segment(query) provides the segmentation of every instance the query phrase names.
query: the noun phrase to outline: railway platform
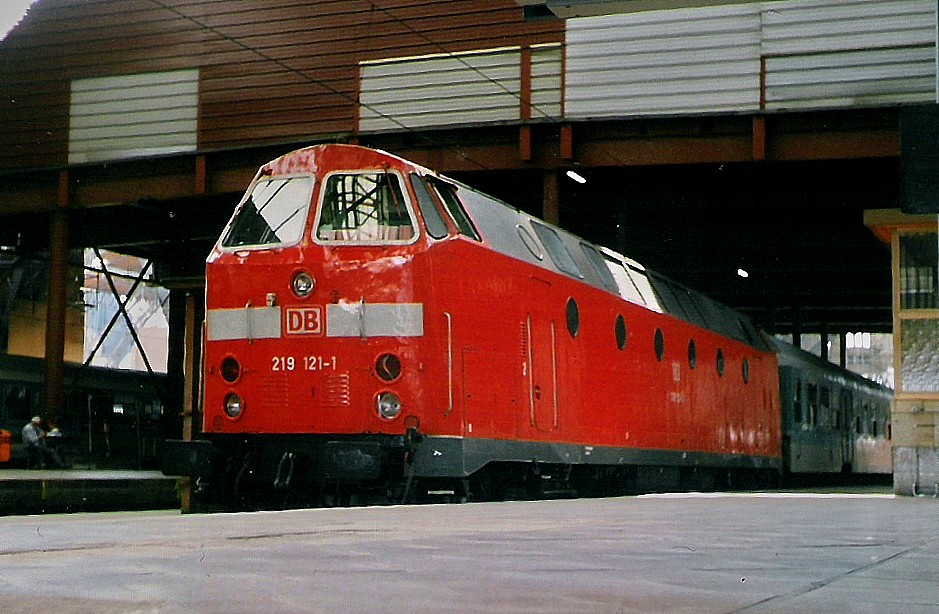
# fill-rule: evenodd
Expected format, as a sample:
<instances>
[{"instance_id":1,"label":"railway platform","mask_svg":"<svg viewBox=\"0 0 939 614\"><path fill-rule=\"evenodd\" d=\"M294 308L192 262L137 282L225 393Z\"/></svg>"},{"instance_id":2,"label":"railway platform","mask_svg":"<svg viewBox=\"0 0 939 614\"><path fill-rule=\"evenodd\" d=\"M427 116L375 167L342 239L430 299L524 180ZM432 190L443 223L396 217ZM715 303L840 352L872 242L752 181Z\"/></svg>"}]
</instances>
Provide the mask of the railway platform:
<instances>
[{"instance_id":1,"label":"railway platform","mask_svg":"<svg viewBox=\"0 0 939 614\"><path fill-rule=\"evenodd\" d=\"M9 515L75 512L119 511L145 509L169 509L180 507L175 478L169 478L156 471L108 470L77 469L47 470L0 469L0 516Z\"/></svg>"},{"instance_id":2,"label":"railway platform","mask_svg":"<svg viewBox=\"0 0 939 614\"><path fill-rule=\"evenodd\" d=\"M550 614L585 612L604 614L684 613L695 614L936 613L939 609L939 536L936 531L939 500L896 496L879 490L838 489L815 492L677 494L602 499L325 509L202 515L165 511L0 518L3 579L0 583L0 612L186 613L201 614L344 612L410 612Z\"/></svg>"}]
</instances>

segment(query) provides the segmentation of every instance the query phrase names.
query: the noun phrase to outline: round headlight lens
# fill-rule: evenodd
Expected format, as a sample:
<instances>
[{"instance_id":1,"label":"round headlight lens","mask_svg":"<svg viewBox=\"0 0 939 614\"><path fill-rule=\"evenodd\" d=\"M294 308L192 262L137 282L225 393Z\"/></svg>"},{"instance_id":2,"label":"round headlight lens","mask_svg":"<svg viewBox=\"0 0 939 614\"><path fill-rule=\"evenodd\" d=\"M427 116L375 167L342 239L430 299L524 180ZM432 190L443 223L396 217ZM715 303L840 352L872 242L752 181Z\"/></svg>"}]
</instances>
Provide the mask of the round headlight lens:
<instances>
[{"instance_id":1,"label":"round headlight lens","mask_svg":"<svg viewBox=\"0 0 939 614\"><path fill-rule=\"evenodd\" d=\"M224 380L229 383L235 382L240 377L240 365L236 359L232 357L226 357L221 364L221 374Z\"/></svg>"},{"instance_id":2,"label":"round headlight lens","mask_svg":"<svg viewBox=\"0 0 939 614\"><path fill-rule=\"evenodd\" d=\"M226 396L225 400L224 409L227 415L232 418L237 418L242 414L243 408L243 400L237 393L231 393Z\"/></svg>"},{"instance_id":3,"label":"round headlight lens","mask_svg":"<svg viewBox=\"0 0 939 614\"><path fill-rule=\"evenodd\" d=\"M311 274L304 271L300 271L294 275L291 285L295 295L300 298L304 298L310 295L315 290L315 281Z\"/></svg>"},{"instance_id":4,"label":"round headlight lens","mask_svg":"<svg viewBox=\"0 0 939 614\"><path fill-rule=\"evenodd\" d=\"M402 408L401 399L394 392L384 392L378 395L377 402L377 411L381 418L391 420L400 415Z\"/></svg>"}]
</instances>

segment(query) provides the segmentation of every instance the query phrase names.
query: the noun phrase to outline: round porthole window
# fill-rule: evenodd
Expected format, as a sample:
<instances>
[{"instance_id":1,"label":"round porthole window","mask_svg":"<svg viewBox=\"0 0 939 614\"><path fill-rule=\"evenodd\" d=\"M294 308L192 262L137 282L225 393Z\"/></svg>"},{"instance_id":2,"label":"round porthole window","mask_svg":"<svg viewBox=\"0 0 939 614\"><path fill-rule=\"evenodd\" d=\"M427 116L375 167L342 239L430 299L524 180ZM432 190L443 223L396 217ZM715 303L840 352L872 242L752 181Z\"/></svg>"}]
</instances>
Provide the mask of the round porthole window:
<instances>
[{"instance_id":1,"label":"round porthole window","mask_svg":"<svg viewBox=\"0 0 939 614\"><path fill-rule=\"evenodd\" d=\"M627 342L627 330L625 321L623 316L621 314L617 316L615 323L615 335L617 346L620 350L624 350Z\"/></svg>"},{"instance_id":2,"label":"round porthole window","mask_svg":"<svg viewBox=\"0 0 939 614\"><path fill-rule=\"evenodd\" d=\"M577 303L573 298L570 298L567 303L566 310L566 319L568 331L573 338L578 336L580 323L579 310Z\"/></svg>"},{"instance_id":3,"label":"round porthole window","mask_svg":"<svg viewBox=\"0 0 939 614\"><path fill-rule=\"evenodd\" d=\"M656 329L655 332L654 342L654 346L656 357L658 361L662 361L664 354L665 347L664 342L664 334L660 329Z\"/></svg>"}]
</instances>

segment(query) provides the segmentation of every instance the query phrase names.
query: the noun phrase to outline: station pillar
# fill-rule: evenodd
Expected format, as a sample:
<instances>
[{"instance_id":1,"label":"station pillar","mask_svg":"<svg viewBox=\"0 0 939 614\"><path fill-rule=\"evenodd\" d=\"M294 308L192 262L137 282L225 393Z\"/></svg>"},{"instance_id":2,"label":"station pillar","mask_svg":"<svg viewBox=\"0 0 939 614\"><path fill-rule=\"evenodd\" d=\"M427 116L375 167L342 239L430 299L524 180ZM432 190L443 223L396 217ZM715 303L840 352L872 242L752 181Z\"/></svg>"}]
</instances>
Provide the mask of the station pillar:
<instances>
[{"instance_id":1,"label":"station pillar","mask_svg":"<svg viewBox=\"0 0 939 614\"><path fill-rule=\"evenodd\" d=\"M68 171L62 170L60 174L57 206L50 216L49 227L49 261L44 361L46 365L45 382L46 387L45 404L46 419L56 424L64 411L64 396L63 389L67 302L69 229L68 208L70 196Z\"/></svg>"},{"instance_id":2,"label":"station pillar","mask_svg":"<svg viewBox=\"0 0 939 614\"><path fill-rule=\"evenodd\" d=\"M893 280L893 315L895 394L888 434L892 438L894 489L897 494L939 496L939 359L939 225L939 214L910 214L895 210L874 210L865 212L865 223L880 239L891 245Z\"/></svg>"},{"instance_id":3,"label":"station pillar","mask_svg":"<svg viewBox=\"0 0 939 614\"><path fill-rule=\"evenodd\" d=\"M171 289L170 294L170 325L168 365L169 395L176 420L171 421L176 430L167 434L169 438L190 441L201 433L201 389L202 331L204 320L204 290L200 289ZM182 512L190 512L192 505L193 484L187 476L179 479L178 488Z\"/></svg>"}]
</instances>

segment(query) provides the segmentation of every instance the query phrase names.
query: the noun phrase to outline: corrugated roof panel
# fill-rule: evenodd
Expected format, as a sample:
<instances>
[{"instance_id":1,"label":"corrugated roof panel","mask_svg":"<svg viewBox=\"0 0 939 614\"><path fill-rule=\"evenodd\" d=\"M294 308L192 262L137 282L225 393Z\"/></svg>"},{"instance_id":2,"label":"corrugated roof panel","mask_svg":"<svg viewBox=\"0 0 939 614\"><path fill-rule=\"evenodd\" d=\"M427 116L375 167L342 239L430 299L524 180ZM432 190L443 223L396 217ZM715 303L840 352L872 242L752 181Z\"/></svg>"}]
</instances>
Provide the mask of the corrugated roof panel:
<instances>
[{"instance_id":1,"label":"corrugated roof panel","mask_svg":"<svg viewBox=\"0 0 939 614\"><path fill-rule=\"evenodd\" d=\"M199 70L188 70L144 73L76 80L72 82L70 112L69 147L69 163L78 163L118 159L139 156L194 151L197 145L198 119Z\"/></svg>"},{"instance_id":2,"label":"corrugated roof panel","mask_svg":"<svg viewBox=\"0 0 939 614\"><path fill-rule=\"evenodd\" d=\"M562 51L559 45L537 47L532 50L531 73L531 85L532 119L558 118L562 116L561 97L562 67Z\"/></svg>"},{"instance_id":3,"label":"corrugated roof panel","mask_svg":"<svg viewBox=\"0 0 939 614\"><path fill-rule=\"evenodd\" d=\"M90 161L112 160L136 157L143 155L155 155L165 152L174 152L187 151L192 149L190 145L192 126L181 126L181 133L167 131L164 124L157 126L144 127L142 136L115 136L111 134L96 135L94 142L84 141L78 143L70 149L70 163L76 163ZM144 139L147 147L142 147Z\"/></svg>"},{"instance_id":4,"label":"corrugated roof panel","mask_svg":"<svg viewBox=\"0 0 939 614\"><path fill-rule=\"evenodd\" d=\"M367 62L360 65L360 112L359 129L363 131L398 130L409 128L483 122L518 120L520 116L520 77L521 55L519 48L494 50L490 52L443 55Z\"/></svg>"},{"instance_id":5,"label":"corrugated roof panel","mask_svg":"<svg viewBox=\"0 0 939 614\"><path fill-rule=\"evenodd\" d=\"M934 101L936 94L936 2L932 0L788 0L782 2L663 11L568 20L567 73L565 77L565 111L568 117L583 118L753 110L759 108L759 66L761 55L766 61L766 108L824 108Z\"/></svg>"},{"instance_id":6,"label":"corrugated roof panel","mask_svg":"<svg viewBox=\"0 0 939 614\"><path fill-rule=\"evenodd\" d=\"M763 14L763 33L762 54L767 55L800 54L810 52L870 49L912 45L935 44L936 2L932 0L857 0L847 2L840 0L812 0L798 1L788 0L784 2L765 3Z\"/></svg>"},{"instance_id":7,"label":"corrugated roof panel","mask_svg":"<svg viewBox=\"0 0 939 614\"><path fill-rule=\"evenodd\" d=\"M821 108L928 102L936 99L936 4L934 0L859 0L852 2L832 0L812 0L805 2L780 2L766 4L763 17L764 38L762 48L766 61L766 105L768 109Z\"/></svg>"},{"instance_id":8,"label":"corrugated roof panel","mask_svg":"<svg viewBox=\"0 0 939 614\"><path fill-rule=\"evenodd\" d=\"M356 131L359 63L373 58L411 56L501 47L520 47L563 42L563 21L527 22L516 4L501 0L383 0L380 7L344 0L265 2L250 0L189 0L167 3L120 0L58 0L42 2L0 48L0 117L11 119L0 133L0 169L62 166L69 155L70 84L76 79L184 69L199 69L201 92L198 146L214 150L328 137Z\"/></svg>"},{"instance_id":9,"label":"corrugated roof panel","mask_svg":"<svg viewBox=\"0 0 939 614\"><path fill-rule=\"evenodd\" d=\"M568 20L566 73L565 78L565 112L568 117L609 117L633 115L693 113L706 111L750 110L758 108L760 79L760 21L758 5L730 5L724 6L618 15Z\"/></svg>"}]
</instances>

